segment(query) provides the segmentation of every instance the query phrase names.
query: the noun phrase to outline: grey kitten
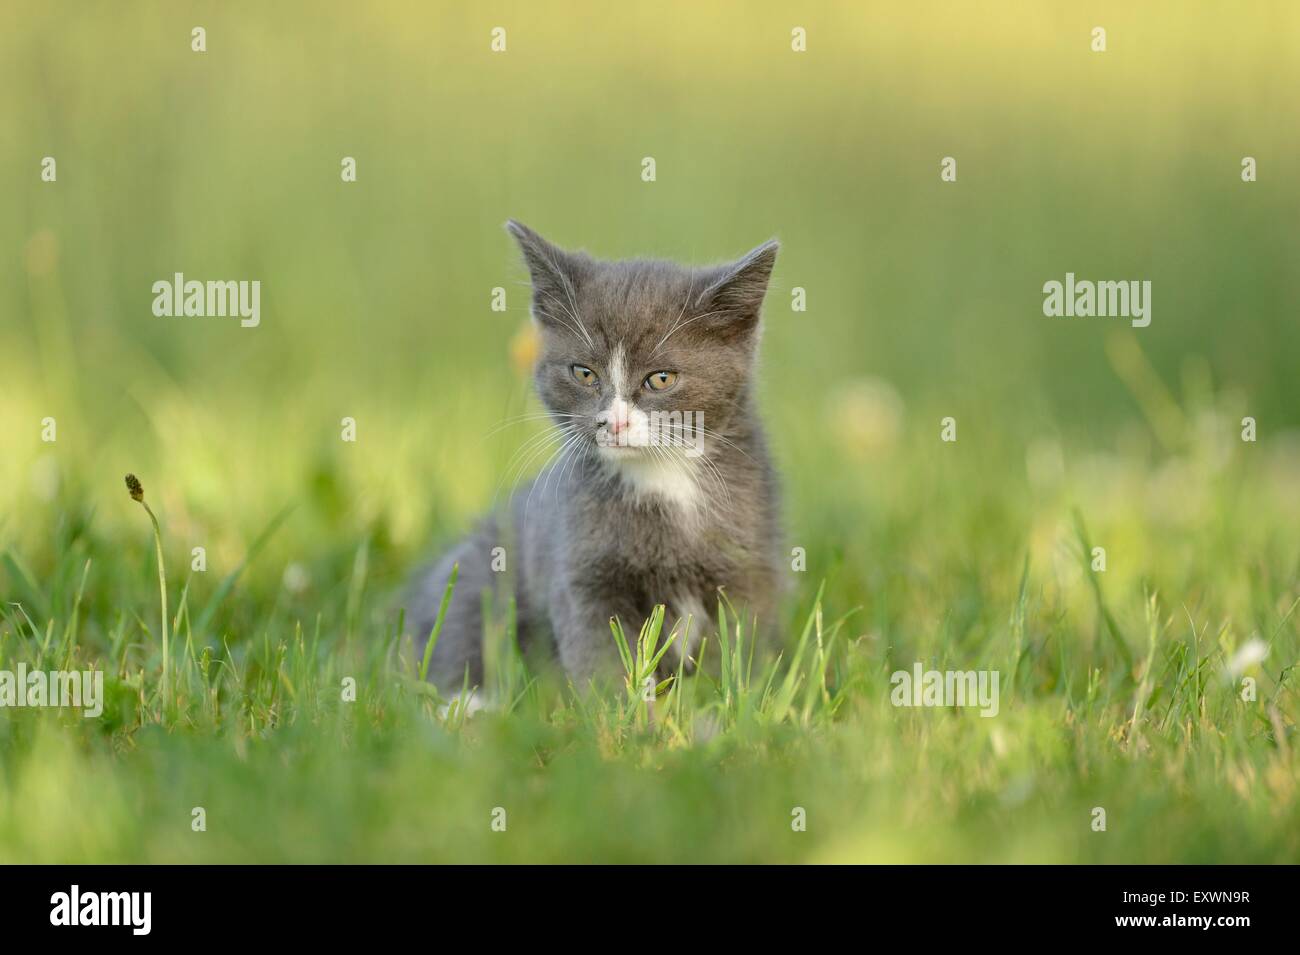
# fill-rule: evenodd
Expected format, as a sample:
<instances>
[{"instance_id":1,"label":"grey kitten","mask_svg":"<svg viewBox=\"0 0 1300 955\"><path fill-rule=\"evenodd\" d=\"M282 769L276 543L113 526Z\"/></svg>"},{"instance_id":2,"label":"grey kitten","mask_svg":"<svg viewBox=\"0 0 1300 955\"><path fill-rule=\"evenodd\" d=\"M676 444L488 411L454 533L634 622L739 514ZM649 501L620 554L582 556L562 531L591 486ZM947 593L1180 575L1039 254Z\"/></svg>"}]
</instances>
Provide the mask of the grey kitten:
<instances>
[{"instance_id":1,"label":"grey kitten","mask_svg":"<svg viewBox=\"0 0 1300 955\"><path fill-rule=\"evenodd\" d=\"M679 639L664 660L676 670L675 650L692 661L703 633L716 631L718 592L761 624L770 623L782 578L777 483L754 404L754 375L762 304L779 245L771 240L732 264L698 269L649 259L607 262L559 249L513 219L506 226L520 246L532 280L532 314L542 341L534 376L537 392L565 441L563 456L530 485L517 490L504 512L489 518L418 578L408 605L418 652L422 654L453 564L459 563L459 577L432 660L429 678L443 688L482 684L482 592L493 590L495 607L503 606L512 586L520 649L549 640L569 678L578 686L619 672L619 656L608 622L617 617L631 642L657 603L666 605L664 635L690 615L690 642ZM493 573L493 550L502 546L510 574Z\"/></svg>"}]
</instances>

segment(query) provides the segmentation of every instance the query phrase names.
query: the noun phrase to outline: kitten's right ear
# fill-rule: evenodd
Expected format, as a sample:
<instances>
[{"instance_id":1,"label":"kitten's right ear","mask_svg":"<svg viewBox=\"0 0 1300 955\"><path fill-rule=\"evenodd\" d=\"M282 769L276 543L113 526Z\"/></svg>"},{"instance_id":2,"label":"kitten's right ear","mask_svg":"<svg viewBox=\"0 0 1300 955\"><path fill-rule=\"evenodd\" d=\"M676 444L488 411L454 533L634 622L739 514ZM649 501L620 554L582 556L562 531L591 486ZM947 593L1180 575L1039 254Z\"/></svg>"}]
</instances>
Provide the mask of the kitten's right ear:
<instances>
[{"instance_id":1,"label":"kitten's right ear","mask_svg":"<svg viewBox=\"0 0 1300 955\"><path fill-rule=\"evenodd\" d=\"M534 309L539 318L543 317L548 307L558 307L572 296L577 264L573 257L518 221L511 219L506 222L506 229L515 239L519 245L526 265L529 270L534 292Z\"/></svg>"}]
</instances>

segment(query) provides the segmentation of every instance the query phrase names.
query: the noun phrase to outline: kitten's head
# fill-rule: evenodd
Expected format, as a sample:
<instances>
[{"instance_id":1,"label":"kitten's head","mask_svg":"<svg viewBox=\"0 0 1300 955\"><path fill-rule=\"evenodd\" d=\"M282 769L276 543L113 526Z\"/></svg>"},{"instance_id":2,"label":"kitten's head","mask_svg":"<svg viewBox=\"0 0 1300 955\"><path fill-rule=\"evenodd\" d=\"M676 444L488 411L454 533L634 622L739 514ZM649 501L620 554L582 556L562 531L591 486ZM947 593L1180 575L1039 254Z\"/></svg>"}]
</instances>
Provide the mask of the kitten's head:
<instances>
[{"instance_id":1,"label":"kitten's head","mask_svg":"<svg viewBox=\"0 0 1300 955\"><path fill-rule=\"evenodd\" d=\"M606 262L560 249L513 219L506 225L521 247L533 283L532 313L540 332L541 348L534 375L539 396L561 425L595 444L602 456L611 462L660 452L656 449L682 440L683 422L722 435L748 400L759 335L760 309L779 245L770 240L729 265L690 269L669 262L640 260Z\"/></svg>"}]
</instances>

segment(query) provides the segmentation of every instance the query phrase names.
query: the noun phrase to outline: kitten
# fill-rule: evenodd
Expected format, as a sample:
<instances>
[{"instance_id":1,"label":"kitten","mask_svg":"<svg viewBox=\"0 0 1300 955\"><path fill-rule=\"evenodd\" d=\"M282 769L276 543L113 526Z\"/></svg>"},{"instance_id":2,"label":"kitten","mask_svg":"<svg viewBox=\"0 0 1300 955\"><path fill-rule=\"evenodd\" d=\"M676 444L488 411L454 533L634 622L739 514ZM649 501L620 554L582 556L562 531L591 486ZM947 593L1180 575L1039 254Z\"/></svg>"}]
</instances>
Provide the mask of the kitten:
<instances>
[{"instance_id":1,"label":"kitten","mask_svg":"<svg viewBox=\"0 0 1300 955\"><path fill-rule=\"evenodd\" d=\"M564 454L531 485L516 491L506 512L490 518L418 578L409 606L417 650L421 657L453 564L459 563L458 579L432 659L429 678L442 687L482 684L482 592L491 589L498 609L513 592L520 648L548 639L570 679L577 685L622 672L609 620L617 617L631 643L656 604L666 605L663 635L691 617L689 645L679 637L661 665L676 668L675 651L693 665L702 634L716 631L718 590L759 625L770 622L782 578L777 483L755 407L754 375L762 304L779 245L771 240L730 265L697 269L649 260L606 262L561 250L513 219L506 226L518 243L532 280L532 316L541 336L534 380L540 399L560 430ZM504 546L509 574L492 572L493 549Z\"/></svg>"}]
</instances>

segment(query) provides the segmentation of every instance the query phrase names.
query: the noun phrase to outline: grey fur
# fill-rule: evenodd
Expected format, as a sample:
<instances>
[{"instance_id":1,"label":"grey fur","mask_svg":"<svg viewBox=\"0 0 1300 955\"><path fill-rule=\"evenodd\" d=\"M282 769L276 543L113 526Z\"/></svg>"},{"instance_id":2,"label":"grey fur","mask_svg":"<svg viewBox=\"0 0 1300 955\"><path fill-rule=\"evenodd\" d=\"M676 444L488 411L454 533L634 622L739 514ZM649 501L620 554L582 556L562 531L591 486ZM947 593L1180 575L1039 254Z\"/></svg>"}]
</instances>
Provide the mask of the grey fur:
<instances>
[{"instance_id":1,"label":"grey fur","mask_svg":"<svg viewBox=\"0 0 1300 955\"><path fill-rule=\"evenodd\" d=\"M488 519L416 579L408 604L417 649L422 653L452 566L459 563L459 579L432 660L430 678L443 687L459 686L468 670L471 686L483 682L481 596L491 588L500 607L510 586L516 600L519 643L525 650L541 641L555 649L566 673L578 685L617 672L619 659L608 622L617 616L631 640L657 603L667 604L666 632L684 616L692 614L690 649L698 646L700 633L715 631L718 590L762 624L770 622L783 577L776 477L755 407L753 382L763 299L778 247L773 240L726 266L693 269L651 259L607 262L563 251L512 219L506 227L519 243L533 283L532 311L542 342L534 378L539 397L559 427L572 426L568 456L530 485L517 489L506 509ZM621 347L624 359L627 396L638 409L702 413L706 432L701 458L689 458L679 452L602 451L596 440L608 423L613 355ZM661 370L678 371L676 385L661 394L644 388L644 377ZM601 379L594 387L574 379L573 364L591 368ZM505 546L508 574L492 572L492 550ZM659 491L660 484L680 476L681 499ZM657 465L661 483L632 478Z\"/></svg>"}]
</instances>

